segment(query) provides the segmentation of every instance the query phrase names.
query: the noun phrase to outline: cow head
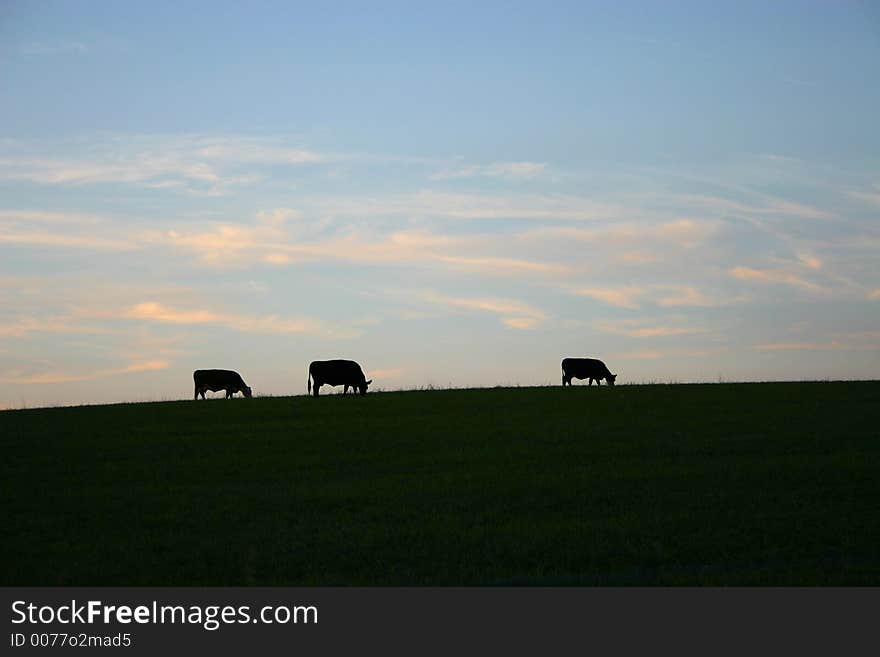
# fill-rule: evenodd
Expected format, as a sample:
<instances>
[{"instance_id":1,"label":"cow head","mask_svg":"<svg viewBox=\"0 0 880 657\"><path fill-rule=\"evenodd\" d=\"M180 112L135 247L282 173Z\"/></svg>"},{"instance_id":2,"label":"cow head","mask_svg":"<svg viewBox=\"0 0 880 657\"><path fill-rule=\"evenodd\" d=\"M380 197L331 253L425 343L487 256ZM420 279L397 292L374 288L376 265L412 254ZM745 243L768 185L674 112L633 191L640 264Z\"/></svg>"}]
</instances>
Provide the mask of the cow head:
<instances>
[{"instance_id":1,"label":"cow head","mask_svg":"<svg viewBox=\"0 0 880 657\"><path fill-rule=\"evenodd\" d=\"M617 376L616 374L610 374L606 379L608 385L613 386L615 385L615 383Z\"/></svg>"},{"instance_id":2,"label":"cow head","mask_svg":"<svg viewBox=\"0 0 880 657\"><path fill-rule=\"evenodd\" d=\"M366 395L368 386L372 383L372 380L365 380L364 383L359 386L359 391L361 395Z\"/></svg>"},{"instance_id":3,"label":"cow head","mask_svg":"<svg viewBox=\"0 0 880 657\"><path fill-rule=\"evenodd\" d=\"M252 396L252 388L248 386L245 386L242 390L243 393L246 398L251 398Z\"/></svg>"}]
</instances>

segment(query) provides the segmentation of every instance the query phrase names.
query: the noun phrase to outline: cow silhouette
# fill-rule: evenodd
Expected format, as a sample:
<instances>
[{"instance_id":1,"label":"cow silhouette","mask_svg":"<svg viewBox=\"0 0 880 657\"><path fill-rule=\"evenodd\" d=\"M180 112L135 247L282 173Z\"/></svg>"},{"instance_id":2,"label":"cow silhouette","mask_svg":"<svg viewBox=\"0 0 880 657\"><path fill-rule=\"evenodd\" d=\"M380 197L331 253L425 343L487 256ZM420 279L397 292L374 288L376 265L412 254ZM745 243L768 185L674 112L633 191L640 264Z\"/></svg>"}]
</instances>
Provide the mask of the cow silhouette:
<instances>
[{"instance_id":1,"label":"cow silhouette","mask_svg":"<svg viewBox=\"0 0 880 657\"><path fill-rule=\"evenodd\" d=\"M246 398L252 398L252 389L244 381L238 372L219 369L210 369L208 370L195 370L193 376L195 389L194 399L198 399L200 394L204 400L206 390L214 391L225 390L227 400L237 392L241 392Z\"/></svg>"},{"instance_id":2,"label":"cow silhouette","mask_svg":"<svg viewBox=\"0 0 880 657\"><path fill-rule=\"evenodd\" d=\"M564 358L561 363L562 371L562 386L571 385L572 378L581 379L588 379L588 385L592 385L594 379L599 386L601 380L605 379L608 385L614 386L617 375L610 372L605 363L598 359L584 358Z\"/></svg>"},{"instance_id":3,"label":"cow silhouette","mask_svg":"<svg viewBox=\"0 0 880 657\"><path fill-rule=\"evenodd\" d=\"M372 383L372 379L367 381L360 365L356 361L336 359L324 361L313 361L309 367L309 374L307 382L309 394L312 394L312 386L314 382L314 397L318 396L320 387L325 384L333 386L344 385L343 394L347 394L348 387L351 386L353 391L357 390L362 395L366 394L368 386Z\"/></svg>"}]
</instances>

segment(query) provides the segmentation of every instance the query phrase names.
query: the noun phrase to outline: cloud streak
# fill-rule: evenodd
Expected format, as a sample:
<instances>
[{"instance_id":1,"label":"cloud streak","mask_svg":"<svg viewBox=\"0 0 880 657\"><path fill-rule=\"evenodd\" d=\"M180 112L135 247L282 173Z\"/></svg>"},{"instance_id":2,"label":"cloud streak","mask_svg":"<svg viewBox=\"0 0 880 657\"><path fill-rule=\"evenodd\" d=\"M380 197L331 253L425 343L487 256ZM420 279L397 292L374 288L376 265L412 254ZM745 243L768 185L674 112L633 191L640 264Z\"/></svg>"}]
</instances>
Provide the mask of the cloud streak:
<instances>
[{"instance_id":1,"label":"cloud streak","mask_svg":"<svg viewBox=\"0 0 880 657\"><path fill-rule=\"evenodd\" d=\"M421 300L438 305L480 311L499 316L500 321L505 327L518 330L530 330L536 328L547 319L547 315L541 310L522 302L508 299L488 298L454 297L428 292L420 296Z\"/></svg>"},{"instance_id":2,"label":"cloud streak","mask_svg":"<svg viewBox=\"0 0 880 657\"><path fill-rule=\"evenodd\" d=\"M47 151L34 143L14 142L8 144L7 154L0 158L0 180L22 181L44 185L76 186L102 184L133 185L155 189L178 190L209 194L223 194L228 188L256 183L261 176L253 170L268 166L299 166L333 161L344 157L318 153L293 144L286 138L269 139L237 136L213 137L199 135L149 136L144 135L128 136L119 135L92 138L87 154L58 155L58 148ZM67 143L60 146L75 147L76 143Z\"/></svg>"},{"instance_id":3,"label":"cloud streak","mask_svg":"<svg viewBox=\"0 0 880 657\"><path fill-rule=\"evenodd\" d=\"M531 194L516 192L501 194L473 194L422 190L415 193L394 195L382 198L364 197L307 199L307 204L319 216L359 218L368 217L403 217L408 219L433 217L456 219L516 219L582 221L626 216L632 209L618 203L609 203L567 194Z\"/></svg>"},{"instance_id":4,"label":"cloud streak","mask_svg":"<svg viewBox=\"0 0 880 657\"><path fill-rule=\"evenodd\" d=\"M0 337L13 338L21 338L33 333L89 334L94 335L109 333L109 329L98 326L79 324L69 316L59 316L45 319L34 318L30 317L24 318L18 318L10 322L0 325Z\"/></svg>"},{"instance_id":5,"label":"cloud streak","mask_svg":"<svg viewBox=\"0 0 880 657\"><path fill-rule=\"evenodd\" d=\"M876 350L876 345L849 343L845 343L834 340L827 342L797 342L771 343L755 345L754 349L762 351L827 351L850 350Z\"/></svg>"},{"instance_id":6,"label":"cloud streak","mask_svg":"<svg viewBox=\"0 0 880 657\"><path fill-rule=\"evenodd\" d=\"M372 234L368 232L350 230L318 238L302 235L302 221L291 227L289 221L299 218L300 212L288 210L271 222L261 219L249 224L215 224L198 231L169 231L158 239L174 247L191 252L204 264L222 267L233 267L259 263L282 266L311 262L344 261L356 263L401 266L440 266L445 268L472 271L499 276L529 274L552 276L564 276L577 270L569 265L547 262L521 257L497 256L485 252L490 248L498 248L498 239L480 235L459 236L438 234L423 230L399 230L386 234Z\"/></svg>"},{"instance_id":7,"label":"cloud streak","mask_svg":"<svg viewBox=\"0 0 880 657\"><path fill-rule=\"evenodd\" d=\"M170 365L169 361L163 360L144 360L134 362L120 368L108 369L79 373L51 372L27 375L11 375L0 376L0 381L5 383L22 384L50 384L78 382L125 374L148 372L167 369Z\"/></svg>"},{"instance_id":8,"label":"cloud streak","mask_svg":"<svg viewBox=\"0 0 880 657\"><path fill-rule=\"evenodd\" d=\"M638 299L646 293L646 289L634 286L612 287L603 288L599 287L583 288L575 291L575 294L586 296L596 299L610 305L622 308L634 309L639 306Z\"/></svg>"},{"instance_id":9,"label":"cloud streak","mask_svg":"<svg viewBox=\"0 0 880 657\"><path fill-rule=\"evenodd\" d=\"M782 284L799 288L814 293L827 292L825 288L804 278L800 274L784 269L761 269L745 266L732 267L728 272L732 278L743 281L762 284Z\"/></svg>"},{"instance_id":10,"label":"cloud streak","mask_svg":"<svg viewBox=\"0 0 880 657\"><path fill-rule=\"evenodd\" d=\"M352 329L333 327L322 321L311 318L292 318L275 315L251 316L229 313L221 313L198 309L194 310L173 308L155 301L145 301L132 306L121 313L120 318L149 321L160 323L186 325L216 325L244 333L267 334L296 334L309 335L326 338L347 339L357 337L361 332Z\"/></svg>"},{"instance_id":11,"label":"cloud streak","mask_svg":"<svg viewBox=\"0 0 880 657\"><path fill-rule=\"evenodd\" d=\"M526 240L551 239L560 239L573 240L595 244L605 248L624 246L648 246L662 243L664 247L672 245L685 249L698 247L716 234L721 225L717 220L687 219L680 219L671 221L616 222L610 226L588 227L573 227L569 226L540 229L527 232L521 238Z\"/></svg>"},{"instance_id":12,"label":"cloud streak","mask_svg":"<svg viewBox=\"0 0 880 657\"><path fill-rule=\"evenodd\" d=\"M641 286L601 287L580 288L573 291L577 295L590 297L612 306L629 309L637 309L648 303L664 307L706 307L722 305L727 302L712 297L692 286L664 284Z\"/></svg>"},{"instance_id":13,"label":"cloud streak","mask_svg":"<svg viewBox=\"0 0 880 657\"><path fill-rule=\"evenodd\" d=\"M650 338L697 334L703 333L704 329L698 327L688 326L646 325L649 320L624 320L614 322L610 321L596 322L596 327L602 332L636 338Z\"/></svg>"},{"instance_id":14,"label":"cloud streak","mask_svg":"<svg viewBox=\"0 0 880 657\"><path fill-rule=\"evenodd\" d=\"M495 163L488 165L471 165L439 171L430 176L430 180L447 180L480 177L517 179L532 178L539 175L545 171L547 165L543 163L523 161L519 162L511 162Z\"/></svg>"}]
</instances>

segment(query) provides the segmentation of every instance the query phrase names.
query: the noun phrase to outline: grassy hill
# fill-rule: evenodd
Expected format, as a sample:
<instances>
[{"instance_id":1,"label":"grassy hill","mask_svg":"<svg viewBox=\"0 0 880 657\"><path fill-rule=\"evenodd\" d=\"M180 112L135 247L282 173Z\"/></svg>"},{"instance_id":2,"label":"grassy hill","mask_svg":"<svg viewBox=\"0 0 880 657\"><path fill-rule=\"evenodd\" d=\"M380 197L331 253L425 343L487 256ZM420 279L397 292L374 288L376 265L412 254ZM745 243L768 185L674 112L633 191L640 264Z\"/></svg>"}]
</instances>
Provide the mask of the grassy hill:
<instances>
[{"instance_id":1,"label":"grassy hill","mask_svg":"<svg viewBox=\"0 0 880 657\"><path fill-rule=\"evenodd\" d=\"M880 584L880 382L522 388L405 392L336 396L167 402L0 412L0 432L3 523L0 585L148 585L827 584Z\"/></svg>"}]
</instances>

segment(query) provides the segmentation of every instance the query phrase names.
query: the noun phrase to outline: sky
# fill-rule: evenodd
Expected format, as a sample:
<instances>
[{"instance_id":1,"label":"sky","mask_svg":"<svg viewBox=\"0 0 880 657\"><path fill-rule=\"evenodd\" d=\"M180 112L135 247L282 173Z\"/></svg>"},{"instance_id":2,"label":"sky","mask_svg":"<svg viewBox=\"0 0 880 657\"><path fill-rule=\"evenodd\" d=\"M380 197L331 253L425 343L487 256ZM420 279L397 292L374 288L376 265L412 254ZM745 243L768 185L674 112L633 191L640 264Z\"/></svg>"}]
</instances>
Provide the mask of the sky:
<instances>
[{"instance_id":1,"label":"sky","mask_svg":"<svg viewBox=\"0 0 880 657\"><path fill-rule=\"evenodd\" d=\"M188 398L194 369L237 369L257 395L304 394L309 361L339 357L359 360L375 389L559 384L563 356L601 357L622 383L878 378L880 359L880 4L849 2L303 2L1 2L0 17L0 408Z\"/></svg>"}]
</instances>

